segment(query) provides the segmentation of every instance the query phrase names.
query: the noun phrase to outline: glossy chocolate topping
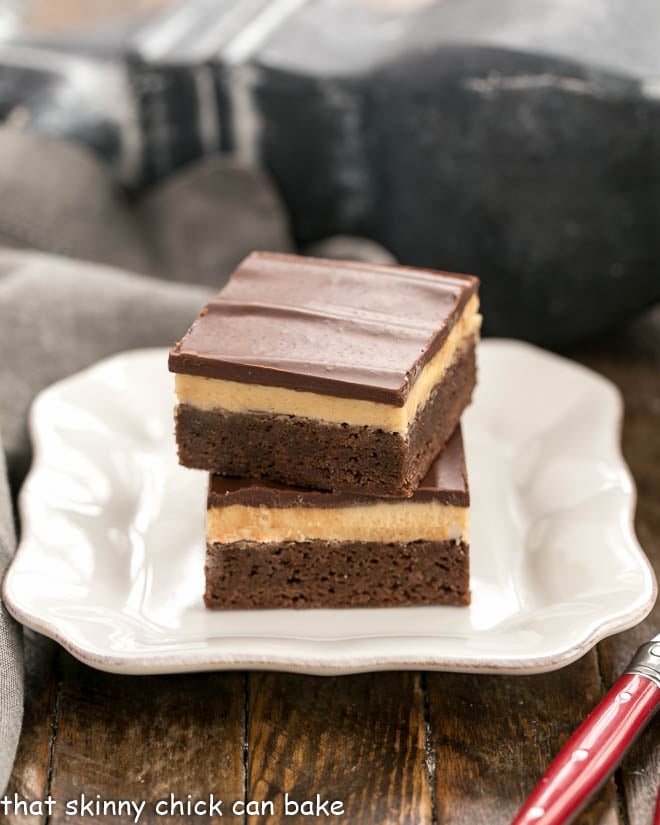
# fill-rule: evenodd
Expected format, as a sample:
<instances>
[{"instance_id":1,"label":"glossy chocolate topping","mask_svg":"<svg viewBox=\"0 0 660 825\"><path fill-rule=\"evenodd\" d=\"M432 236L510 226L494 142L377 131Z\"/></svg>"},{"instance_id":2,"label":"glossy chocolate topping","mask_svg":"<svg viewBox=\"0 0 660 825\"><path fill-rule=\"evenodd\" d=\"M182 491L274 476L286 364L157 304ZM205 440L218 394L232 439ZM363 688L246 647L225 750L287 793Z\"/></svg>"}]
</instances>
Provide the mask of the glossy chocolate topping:
<instances>
[{"instance_id":1,"label":"glossy chocolate topping","mask_svg":"<svg viewBox=\"0 0 660 825\"><path fill-rule=\"evenodd\" d=\"M253 253L238 267L223 290L202 311L182 340L170 351L169 368L174 372L313 392L321 394L377 401L402 406L421 366L439 350L470 296L478 289L478 278L411 268L325 260L269 253Z\"/></svg>"},{"instance_id":2,"label":"glossy chocolate topping","mask_svg":"<svg viewBox=\"0 0 660 825\"><path fill-rule=\"evenodd\" d=\"M246 506L264 506L272 508L302 507L327 508L368 505L380 502L399 503L401 499L386 498L346 493L326 492L289 487L274 483L211 475L209 485L208 508L238 504ZM458 506L469 506L469 490L461 429L459 425L443 451L438 456L415 492L405 502L427 502L431 501Z\"/></svg>"}]
</instances>

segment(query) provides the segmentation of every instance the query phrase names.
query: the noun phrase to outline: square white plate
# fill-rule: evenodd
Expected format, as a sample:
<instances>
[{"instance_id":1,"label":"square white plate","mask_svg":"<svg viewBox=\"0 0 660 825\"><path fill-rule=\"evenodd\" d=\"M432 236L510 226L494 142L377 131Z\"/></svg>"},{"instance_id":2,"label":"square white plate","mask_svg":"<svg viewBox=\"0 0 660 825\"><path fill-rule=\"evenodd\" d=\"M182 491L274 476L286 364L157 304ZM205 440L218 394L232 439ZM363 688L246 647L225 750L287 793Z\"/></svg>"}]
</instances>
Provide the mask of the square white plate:
<instances>
[{"instance_id":1,"label":"square white plate","mask_svg":"<svg viewBox=\"0 0 660 825\"><path fill-rule=\"evenodd\" d=\"M55 639L84 662L104 670L138 674L237 668L264 668L323 674L411 668L531 674L572 662L604 636L633 626L649 612L657 595L653 572L632 531L635 490L619 449L621 398L609 382L581 366L519 342L487 340L479 346L479 382L473 403L463 418L472 496L472 605L468 608L444 607L283 611L207 611L202 604L206 474L178 466L173 435L173 383L164 349L128 352L108 359L41 392L31 411L34 464L20 496L23 538L3 585L5 602L18 621Z\"/></svg>"}]
</instances>

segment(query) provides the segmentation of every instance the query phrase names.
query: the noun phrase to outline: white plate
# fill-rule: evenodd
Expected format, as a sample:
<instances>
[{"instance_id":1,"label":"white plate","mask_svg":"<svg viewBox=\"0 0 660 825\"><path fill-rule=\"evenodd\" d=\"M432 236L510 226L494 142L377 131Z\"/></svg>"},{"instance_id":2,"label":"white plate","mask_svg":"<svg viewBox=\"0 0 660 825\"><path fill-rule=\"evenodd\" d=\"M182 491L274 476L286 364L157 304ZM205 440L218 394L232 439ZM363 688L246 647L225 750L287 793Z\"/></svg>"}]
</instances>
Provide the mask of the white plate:
<instances>
[{"instance_id":1,"label":"white plate","mask_svg":"<svg viewBox=\"0 0 660 825\"><path fill-rule=\"evenodd\" d=\"M155 673L251 667L323 674L410 668L527 674L553 669L576 659L604 636L634 625L650 611L656 595L655 577L632 531L635 490L619 451L620 398L613 385L587 369L523 343L489 340L479 346L479 389L463 420L472 493L472 604L469 608L437 607L289 611L208 611L202 605L206 474L178 466L172 431L173 388L165 349L134 351L104 361L47 389L35 400L30 421L36 458L21 495L23 539L3 585L7 608L24 624L57 640L81 660L104 670L128 673Z\"/></svg>"}]
</instances>

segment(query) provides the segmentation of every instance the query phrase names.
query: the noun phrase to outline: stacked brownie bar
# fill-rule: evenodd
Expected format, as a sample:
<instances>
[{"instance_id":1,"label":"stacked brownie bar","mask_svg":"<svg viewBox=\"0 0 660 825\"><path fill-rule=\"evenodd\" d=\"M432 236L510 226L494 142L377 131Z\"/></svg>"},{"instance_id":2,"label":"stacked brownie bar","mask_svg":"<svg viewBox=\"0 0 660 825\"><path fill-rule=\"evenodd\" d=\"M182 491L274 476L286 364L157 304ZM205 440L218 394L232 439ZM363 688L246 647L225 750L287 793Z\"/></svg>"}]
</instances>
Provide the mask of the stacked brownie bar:
<instances>
[{"instance_id":1,"label":"stacked brownie bar","mask_svg":"<svg viewBox=\"0 0 660 825\"><path fill-rule=\"evenodd\" d=\"M207 508L206 606L216 608L392 606L407 604L465 604L469 602L468 487L459 418L470 400L476 377L475 354L480 324L476 277L409 268L323 260L255 252L239 266L224 289L207 306L169 355L177 392L176 433L181 464L211 473Z\"/></svg>"}]
</instances>

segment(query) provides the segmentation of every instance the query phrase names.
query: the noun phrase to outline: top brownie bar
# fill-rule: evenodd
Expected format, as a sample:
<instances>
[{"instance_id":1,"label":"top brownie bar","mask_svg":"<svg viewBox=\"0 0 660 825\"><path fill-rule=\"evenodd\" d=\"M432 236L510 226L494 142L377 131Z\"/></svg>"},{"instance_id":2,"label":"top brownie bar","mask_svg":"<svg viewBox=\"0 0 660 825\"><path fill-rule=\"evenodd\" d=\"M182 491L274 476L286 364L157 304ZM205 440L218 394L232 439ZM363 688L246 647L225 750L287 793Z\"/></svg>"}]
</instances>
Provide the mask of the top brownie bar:
<instances>
[{"instance_id":1,"label":"top brownie bar","mask_svg":"<svg viewBox=\"0 0 660 825\"><path fill-rule=\"evenodd\" d=\"M176 374L178 454L182 463L222 474L266 479L299 486L397 496L409 496L456 425L474 387L474 349L480 325L476 278L421 269L313 259L289 255L253 253L238 267L223 290L205 307L182 340L171 350L169 366Z\"/></svg>"}]
</instances>

